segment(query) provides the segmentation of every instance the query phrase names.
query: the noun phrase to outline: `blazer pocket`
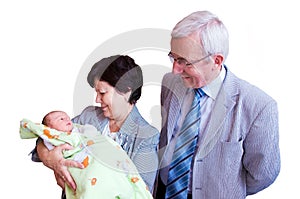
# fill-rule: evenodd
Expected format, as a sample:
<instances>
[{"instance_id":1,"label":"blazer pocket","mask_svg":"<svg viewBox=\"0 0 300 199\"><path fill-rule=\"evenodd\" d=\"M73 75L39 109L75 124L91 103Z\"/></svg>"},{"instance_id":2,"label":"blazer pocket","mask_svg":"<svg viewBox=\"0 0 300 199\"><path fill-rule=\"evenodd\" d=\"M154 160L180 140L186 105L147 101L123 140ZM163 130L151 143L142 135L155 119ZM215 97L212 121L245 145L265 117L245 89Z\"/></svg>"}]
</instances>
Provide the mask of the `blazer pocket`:
<instances>
[{"instance_id":1,"label":"blazer pocket","mask_svg":"<svg viewBox=\"0 0 300 199\"><path fill-rule=\"evenodd\" d=\"M243 141L242 139L237 142L220 142L220 156L221 161L224 165L223 166L224 169L231 173L232 172L238 172L239 169L241 164L242 164L243 148Z\"/></svg>"}]
</instances>

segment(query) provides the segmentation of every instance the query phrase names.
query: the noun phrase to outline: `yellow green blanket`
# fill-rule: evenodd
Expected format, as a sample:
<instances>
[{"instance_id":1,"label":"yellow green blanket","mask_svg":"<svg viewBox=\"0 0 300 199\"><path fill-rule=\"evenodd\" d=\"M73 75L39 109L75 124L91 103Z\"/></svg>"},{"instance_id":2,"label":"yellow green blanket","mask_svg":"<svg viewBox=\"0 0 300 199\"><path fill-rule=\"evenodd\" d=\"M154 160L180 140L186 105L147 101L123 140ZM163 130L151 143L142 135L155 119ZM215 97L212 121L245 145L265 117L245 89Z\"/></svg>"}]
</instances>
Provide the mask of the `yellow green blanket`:
<instances>
[{"instance_id":1,"label":"yellow green blanket","mask_svg":"<svg viewBox=\"0 0 300 199\"><path fill-rule=\"evenodd\" d=\"M73 145L74 149L64 152L63 157L77 161L82 162L85 167L84 169L72 168L68 168L77 185L76 195L67 185L66 188L66 195L67 199L92 199L96 198L119 199L135 199L152 199L152 196L143 180L140 176L135 166L126 153L120 146L109 137L101 135L101 133L97 132L96 128L90 125L82 125L74 124L74 128L72 132L63 132L52 129L42 124L33 122L27 119L23 119L20 123L20 137L23 139L27 139L41 137L44 141L56 146L66 143Z\"/></svg>"}]
</instances>

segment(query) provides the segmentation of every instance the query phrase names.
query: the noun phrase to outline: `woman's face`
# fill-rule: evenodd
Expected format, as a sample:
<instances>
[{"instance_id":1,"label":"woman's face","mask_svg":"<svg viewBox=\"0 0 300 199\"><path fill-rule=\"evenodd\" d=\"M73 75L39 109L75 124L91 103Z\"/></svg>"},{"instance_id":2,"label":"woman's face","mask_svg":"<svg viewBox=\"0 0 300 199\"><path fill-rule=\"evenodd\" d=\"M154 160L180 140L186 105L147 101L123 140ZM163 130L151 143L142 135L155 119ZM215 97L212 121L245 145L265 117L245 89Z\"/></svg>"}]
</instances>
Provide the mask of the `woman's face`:
<instances>
[{"instance_id":1,"label":"woman's face","mask_svg":"<svg viewBox=\"0 0 300 199\"><path fill-rule=\"evenodd\" d=\"M131 93L131 91L130 91L126 93L125 94L118 91L112 86L107 83L108 82L96 80L94 86L95 86L96 96L96 103L100 103L103 112L105 117L106 117L113 120L121 120L125 119L131 110L132 105L128 102L128 99Z\"/></svg>"}]
</instances>

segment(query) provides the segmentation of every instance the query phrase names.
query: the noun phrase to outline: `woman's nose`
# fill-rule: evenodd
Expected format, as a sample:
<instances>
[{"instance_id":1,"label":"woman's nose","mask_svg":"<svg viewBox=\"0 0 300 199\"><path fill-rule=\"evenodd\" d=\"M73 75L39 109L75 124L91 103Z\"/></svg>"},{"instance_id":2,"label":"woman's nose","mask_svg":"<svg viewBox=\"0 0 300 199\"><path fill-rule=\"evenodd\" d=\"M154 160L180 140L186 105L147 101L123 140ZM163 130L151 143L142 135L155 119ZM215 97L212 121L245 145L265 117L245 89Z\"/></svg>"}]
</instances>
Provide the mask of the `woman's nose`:
<instances>
[{"instance_id":1,"label":"woman's nose","mask_svg":"<svg viewBox=\"0 0 300 199\"><path fill-rule=\"evenodd\" d=\"M101 97L101 95L97 94L96 97L95 102L97 103L101 103L102 102Z\"/></svg>"}]
</instances>

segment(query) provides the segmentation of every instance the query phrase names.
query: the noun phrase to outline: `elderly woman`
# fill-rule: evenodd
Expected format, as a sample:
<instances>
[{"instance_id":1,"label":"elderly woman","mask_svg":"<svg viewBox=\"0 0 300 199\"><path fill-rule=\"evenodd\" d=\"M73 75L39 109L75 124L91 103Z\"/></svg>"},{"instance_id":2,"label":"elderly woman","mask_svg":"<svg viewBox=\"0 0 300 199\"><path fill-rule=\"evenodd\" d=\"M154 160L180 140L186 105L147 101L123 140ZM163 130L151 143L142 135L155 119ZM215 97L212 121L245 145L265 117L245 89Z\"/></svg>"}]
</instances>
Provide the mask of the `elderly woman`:
<instances>
[{"instance_id":1,"label":"elderly woman","mask_svg":"<svg viewBox=\"0 0 300 199\"><path fill-rule=\"evenodd\" d=\"M87 79L90 86L94 88L96 92L96 102L101 104L101 107L91 106L85 108L81 114L72 119L73 122L81 124L90 124L96 127L103 134L109 136L122 146L134 163L151 192L152 190L158 166L157 146L159 139L159 131L148 123L141 115L135 105L141 95L141 91L143 84L142 70L131 57L123 55L117 55L102 59L94 65L88 75ZM66 183L71 189L76 190L76 185L67 168L72 167L83 168L83 164L70 160L66 160L62 155L62 151L71 149L70 145L65 144L49 151L42 142L38 142L36 149L37 153L33 151L33 160L37 155L44 165L48 167L54 171L58 186L64 187Z\"/></svg>"}]
</instances>

